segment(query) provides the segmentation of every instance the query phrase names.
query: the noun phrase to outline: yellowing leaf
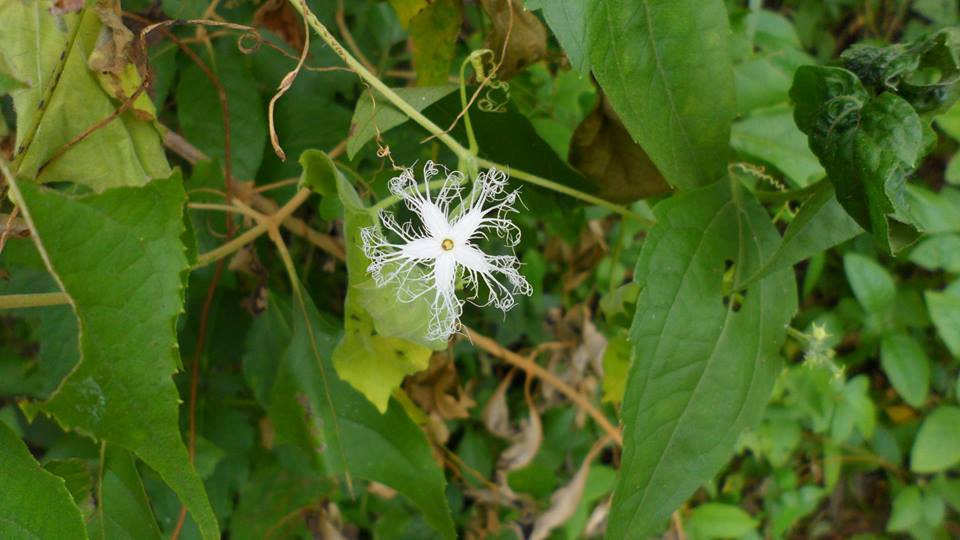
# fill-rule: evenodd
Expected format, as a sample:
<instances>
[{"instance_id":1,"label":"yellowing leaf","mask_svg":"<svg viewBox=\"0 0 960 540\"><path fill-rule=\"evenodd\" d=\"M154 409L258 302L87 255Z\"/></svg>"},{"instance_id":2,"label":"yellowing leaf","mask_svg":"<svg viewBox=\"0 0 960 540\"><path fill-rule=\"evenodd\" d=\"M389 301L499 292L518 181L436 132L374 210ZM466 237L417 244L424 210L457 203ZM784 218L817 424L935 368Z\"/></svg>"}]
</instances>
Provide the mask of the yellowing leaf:
<instances>
[{"instance_id":1,"label":"yellowing leaf","mask_svg":"<svg viewBox=\"0 0 960 540\"><path fill-rule=\"evenodd\" d=\"M445 83L450 72L462 19L461 7L456 0L437 0L419 13L410 21L410 32L412 44L413 62L417 75L417 85L422 86L438 86Z\"/></svg>"},{"instance_id":2,"label":"yellowing leaf","mask_svg":"<svg viewBox=\"0 0 960 540\"><path fill-rule=\"evenodd\" d=\"M430 349L403 339L372 334L372 320L348 332L335 350L333 356L333 362L338 374L374 403L381 413L385 412L393 391L400 386L405 376L424 370L428 367L431 354Z\"/></svg>"},{"instance_id":3,"label":"yellowing leaf","mask_svg":"<svg viewBox=\"0 0 960 540\"><path fill-rule=\"evenodd\" d=\"M29 177L38 176L40 182L67 181L86 185L97 191L119 186L141 185L153 178L167 177L171 174L158 133L154 125L138 120L130 110L94 132L51 162L46 163L79 134L114 113L117 103L105 92L87 66L87 59L95 47L103 25L93 9L84 9L78 14L63 15L61 22L49 12L50 0L39 0L31 2L0 2L0 16L4 29L0 34L0 50L14 78L25 83L28 87L11 90L18 124L16 147L24 153L17 173ZM64 66L57 79L51 79L61 62ZM34 124L38 126L33 137L29 139ZM51 95L47 89L55 85Z\"/></svg>"}]
</instances>

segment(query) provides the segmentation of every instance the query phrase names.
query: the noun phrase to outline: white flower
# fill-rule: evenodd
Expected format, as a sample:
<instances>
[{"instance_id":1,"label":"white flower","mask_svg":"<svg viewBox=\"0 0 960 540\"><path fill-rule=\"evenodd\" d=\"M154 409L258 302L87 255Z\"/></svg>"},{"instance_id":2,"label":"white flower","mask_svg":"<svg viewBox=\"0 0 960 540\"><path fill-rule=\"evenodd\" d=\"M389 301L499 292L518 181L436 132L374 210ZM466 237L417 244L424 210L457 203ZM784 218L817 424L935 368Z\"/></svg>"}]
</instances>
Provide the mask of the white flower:
<instances>
[{"instance_id":1,"label":"white flower","mask_svg":"<svg viewBox=\"0 0 960 540\"><path fill-rule=\"evenodd\" d=\"M428 184L442 169L429 160L424 167L424 187L420 192L411 168L389 181L389 190L404 201L409 209L417 215L422 225L416 226L409 222L400 225L392 213L382 210L378 216L384 227L400 238L399 244L389 241L376 226L364 228L361 233L364 252L371 262L367 270L378 286L396 283L400 301L411 302L426 295L432 304L427 339L446 339L459 329L459 320L464 302L456 296L456 283L460 278L469 294L467 299L479 306L493 305L505 312L515 305L514 295L531 295L532 287L519 272L520 263L514 255L488 255L474 244L480 239L488 239L487 233L493 231L512 249L519 243L520 231L508 218L518 197L517 191L506 192L507 174L493 168L479 174L469 195L464 196L464 175L458 171L450 172L443 168L446 177L440 192L431 198ZM486 292L486 299L481 301L480 282Z\"/></svg>"}]
</instances>

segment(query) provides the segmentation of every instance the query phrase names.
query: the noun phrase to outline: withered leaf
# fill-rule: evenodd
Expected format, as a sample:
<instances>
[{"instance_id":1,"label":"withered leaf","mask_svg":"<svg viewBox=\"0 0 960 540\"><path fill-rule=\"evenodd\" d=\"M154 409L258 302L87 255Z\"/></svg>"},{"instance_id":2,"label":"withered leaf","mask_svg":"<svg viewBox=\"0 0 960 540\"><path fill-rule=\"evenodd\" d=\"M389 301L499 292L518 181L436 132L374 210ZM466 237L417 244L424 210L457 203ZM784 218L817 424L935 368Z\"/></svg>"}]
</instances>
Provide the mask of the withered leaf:
<instances>
[{"instance_id":1,"label":"withered leaf","mask_svg":"<svg viewBox=\"0 0 960 540\"><path fill-rule=\"evenodd\" d=\"M133 60L133 34L123 23L119 0L98 0L93 8L102 24L95 46L87 58L87 65L94 74L105 91L118 100L125 101L135 93L142 83L142 79ZM146 92L141 91L140 95L135 99L132 110L137 117L143 120L151 120L155 118L156 112L153 104Z\"/></svg>"},{"instance_id":2,"label":"withered leaf","mask_svg":"<svg viewBox=\"0 0 960 540\"><path fill-rule=\"evenodd\" d=\"M488 33L485 46L495 52L498 63L503 61L497 73L498 79L506 80L527 66L544 57L547 51L547 31L536 15L524 8L522 0L481 0L480 4L492 21L492 30ZM504 50L505 40L507 44Z\"/></svg>"},{"instance_id":3,"label":"withered leaf","mask_svg":"<svg viewBox=\"0 0 960 540\"><path fill-rule=\"evenodd\" d=\"M596 188L595 196L621 204L670 192L669 185L639 144L634 141L614 111L605 95L601 95L596 108L574 131L569 152L569 162L584 174Z\"/></svg>"}]
</instances>

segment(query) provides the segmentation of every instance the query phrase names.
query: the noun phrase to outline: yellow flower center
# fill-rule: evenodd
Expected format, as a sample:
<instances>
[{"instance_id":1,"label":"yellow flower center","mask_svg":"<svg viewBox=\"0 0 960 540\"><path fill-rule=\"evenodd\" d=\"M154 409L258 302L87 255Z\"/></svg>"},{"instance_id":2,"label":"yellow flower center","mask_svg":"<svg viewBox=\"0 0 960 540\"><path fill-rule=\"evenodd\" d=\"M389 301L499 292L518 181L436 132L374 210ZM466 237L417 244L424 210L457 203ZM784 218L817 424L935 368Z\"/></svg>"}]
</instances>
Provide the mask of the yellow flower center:
<instances>
[{"instance_id":1,"label":"yellow flower center","mask_svg":"<svg viewBox=\"0 0 960 540\"><path fill-rule=\"evenodd\" d=\"M441 242L441 246L443 250L448 251L452 250L454 248L454 244L453 240L449 239L445 239Z\"/></svg>"}]
</instances>

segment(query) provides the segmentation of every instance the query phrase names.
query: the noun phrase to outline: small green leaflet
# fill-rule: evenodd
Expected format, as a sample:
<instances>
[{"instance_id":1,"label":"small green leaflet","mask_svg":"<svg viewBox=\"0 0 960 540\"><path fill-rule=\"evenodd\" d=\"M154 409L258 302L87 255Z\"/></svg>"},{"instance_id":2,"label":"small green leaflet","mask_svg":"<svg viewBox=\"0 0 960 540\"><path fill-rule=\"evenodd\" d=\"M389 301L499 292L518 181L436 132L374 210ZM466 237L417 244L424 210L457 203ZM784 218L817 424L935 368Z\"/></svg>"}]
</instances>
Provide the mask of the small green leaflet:
<instances>
[{"instance_id":1,"label":"small green leaflet","mask_svg":"<svg viewBox=\"0 0 960 540\"><path fill-rule=\"evenodd\" d=\"M729 457L742 430L759 422L782 364L779 354L787 326L797 308L795 281L790 271L781 269L741 291L734 291L725 278L732 273L732 284L756 273L781 241L766 212L745 188L724 181L672 197L654 208L658 220L645 241L634 277L642 286L630 334L634 355L623 404L624 446L620 480L614 496L607 533L610 539L641 538L658 531L670 514L704 482L710 479Z\"/></svg>"}]
</instances>

